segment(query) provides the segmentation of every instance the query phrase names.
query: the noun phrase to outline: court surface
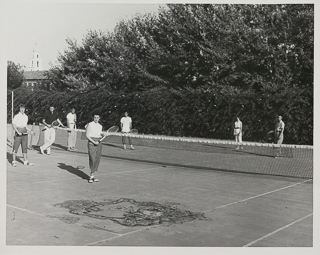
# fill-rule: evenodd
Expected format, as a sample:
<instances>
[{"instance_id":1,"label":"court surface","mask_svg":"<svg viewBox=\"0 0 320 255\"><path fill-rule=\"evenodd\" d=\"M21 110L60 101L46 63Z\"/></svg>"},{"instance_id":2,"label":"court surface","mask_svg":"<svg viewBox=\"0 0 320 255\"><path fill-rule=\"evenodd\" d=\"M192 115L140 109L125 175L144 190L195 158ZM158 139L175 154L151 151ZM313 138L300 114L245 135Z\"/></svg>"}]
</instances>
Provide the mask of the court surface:
<instances>
[{"instance_id":1,"label":"court surface","mask_svg":"<svg viewBox=\"0 0 320 255\"><path fill-rule=\"evenodd\" d=\"M170 150L138 146L133 150L123 150L119 144L103 144L103 156L96 176L100 181L96 183L88 183L89 170L86 141L82 140L77 141L78 152L66 152L66 138L59 138L50 155L41 155L38 150L28 150L29 160L35 166L23 166L19 161L17 167L11 167L11 147L7 146L7 189L6 244L12 246L22 245L35 246L103 246L182 247L313 247L313 180L309 178L296 178L227 171L217 171L208 168L194 167L195 160L190 152L180 151L187 166L190 161L189 167L156 162L152 163L151 157L165 152L171 155ZM197 158L209 165L215 164L216 160L224 155L202 153L204 158ZM20 149L17 156L21 156Z\"/></svg>"}]
</instances>

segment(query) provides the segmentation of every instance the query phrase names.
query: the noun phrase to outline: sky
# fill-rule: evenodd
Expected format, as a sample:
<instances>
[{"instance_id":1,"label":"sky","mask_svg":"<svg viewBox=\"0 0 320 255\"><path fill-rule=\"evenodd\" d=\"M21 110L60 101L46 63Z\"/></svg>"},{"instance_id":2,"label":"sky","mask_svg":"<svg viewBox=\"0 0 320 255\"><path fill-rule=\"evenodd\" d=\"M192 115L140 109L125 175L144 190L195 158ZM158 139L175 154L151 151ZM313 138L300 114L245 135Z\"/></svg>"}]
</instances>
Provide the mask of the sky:
<instances>
[{"instance_id":1,"label":"sky","mask_svg":"<svg viewBox=\"0 0 320 255\"><path fill-rule=\"evenodd\" d=\"M59 54L64 52L68 45L65 40L68 38L75 39L80 45L89 30L113 31L116 24L123 19L128 20L138 13L157 13L159 6L152 1L148 4L131 3L126 3L114 4L109 2L101 3L69 3L36 2L28 1L24 2L18 1L12 1L7 4L7 60L10 60L27 68L31 57L34 50L38 52L42 60L42 66L44 70L48 70L50 66L49 63L58 64L57 58Z\"/></svg>"}]
</instances>

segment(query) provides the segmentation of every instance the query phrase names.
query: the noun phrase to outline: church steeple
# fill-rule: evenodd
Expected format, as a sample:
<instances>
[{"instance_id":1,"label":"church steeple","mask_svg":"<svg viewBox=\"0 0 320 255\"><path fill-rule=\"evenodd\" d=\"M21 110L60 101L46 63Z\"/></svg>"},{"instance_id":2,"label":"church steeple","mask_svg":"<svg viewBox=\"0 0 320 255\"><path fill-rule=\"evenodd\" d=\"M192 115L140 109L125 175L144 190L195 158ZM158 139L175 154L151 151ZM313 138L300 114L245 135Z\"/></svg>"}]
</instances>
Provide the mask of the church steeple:
<instances>
[{"instance_id":1,"label":"church steeple","mask_svg":"<svg viewBox=\"0 0 320 255\"><path fill-rule=\"evenodd\" d=\"M39 54L36 50L33 50L32 58L30 59L29 64L29 68L28 66L29 71L42 71L42 62L41 58Z\"/></svg>"}]
</instances>

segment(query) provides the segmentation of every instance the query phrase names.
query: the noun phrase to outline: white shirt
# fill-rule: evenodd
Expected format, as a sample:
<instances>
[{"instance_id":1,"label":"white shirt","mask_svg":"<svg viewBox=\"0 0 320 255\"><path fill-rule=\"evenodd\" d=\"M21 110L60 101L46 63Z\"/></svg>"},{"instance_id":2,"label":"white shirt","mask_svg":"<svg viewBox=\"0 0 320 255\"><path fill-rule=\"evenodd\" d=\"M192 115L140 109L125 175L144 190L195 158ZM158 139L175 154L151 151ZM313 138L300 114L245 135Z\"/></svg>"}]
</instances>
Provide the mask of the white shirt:
<instances>
[{"instance_id":1,"label":"white shirt","mask_svg":"<svg viewBox=\"0 0 320 255\"><path fill-rule=\"evenodd\" d=\"M279 132L280 132L284 129L285 125L283 121L282 120L279 122L277 122L276 127L276 131Z\"/></svg>"},{"instance_id":2,"label":"white shirt","mask_svg":"<svg viewBox=\"0 0 320 255\"><path fill-rule=\"evenodd\" d=\"M131 125L132 121L131 117L122 117L120 122L122 123L122 132L130 132Z\"/></svg>"},{"instance_id":3,"label":"white shirt","mask_svg":"<svg viewBox=\"0 0 320 255\"><path fill-rule=\"evenodd\" d=\"M26 127L28 122L28 116L24 113L19 112L18 114L14 116L12 123L13 124L17 126L18 127Z\"/></svg>"},{"instance_id":4,"label":"white shirt","mask_svg":"<svg viewBox=\"0 0 320 255\"><path fill-rule=\"evenodd\" d=\"M242 122L240 121L236 121L235 124L235 128L240 128L241 130L242 126Z\"/></svg>"},{"instance_id":5,"label":"white shirt","mask_svg":"<svg viewBox=\"0 0 320 255\"><path fill-rule=\"evenodd\" d=\"M66 117L69 121L69 124L74 124L76 119L76 114L74 113L70 113L72 112L68 113Z\"/></svg>"},{"instance_id":6,"label":"white shirt","mask_svg":"<svg viewBox=\"0 0 320 255\"><path fill-rule=\"evenodd\" d=\"M90 137L95 138L99 138L101 137L102 129L102 125L98 123L96 123L93 121L89 123L86 128L86 134Z\"/></svg>"}]
</instances>

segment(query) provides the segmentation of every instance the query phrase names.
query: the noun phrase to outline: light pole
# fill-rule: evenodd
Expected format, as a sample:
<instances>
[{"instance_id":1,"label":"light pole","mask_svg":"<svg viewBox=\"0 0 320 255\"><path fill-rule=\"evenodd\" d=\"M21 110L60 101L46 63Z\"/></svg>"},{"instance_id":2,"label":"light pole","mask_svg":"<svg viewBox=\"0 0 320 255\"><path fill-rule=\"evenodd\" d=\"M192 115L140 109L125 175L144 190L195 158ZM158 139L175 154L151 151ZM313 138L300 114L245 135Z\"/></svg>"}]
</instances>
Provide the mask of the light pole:
<instances>
[{"instance_id":1,"label":"light pole","mask_svg":"<svg viewBox=\"0 0 320 255\"><path fill-rule=\"evenodd\" d=\"M12 108L11 106L12 110L11 108L12 112L12 123L13 121L14 106L14 92L12 89Z\"/></svg>"}]
</instances>

